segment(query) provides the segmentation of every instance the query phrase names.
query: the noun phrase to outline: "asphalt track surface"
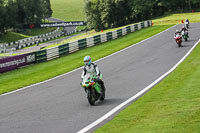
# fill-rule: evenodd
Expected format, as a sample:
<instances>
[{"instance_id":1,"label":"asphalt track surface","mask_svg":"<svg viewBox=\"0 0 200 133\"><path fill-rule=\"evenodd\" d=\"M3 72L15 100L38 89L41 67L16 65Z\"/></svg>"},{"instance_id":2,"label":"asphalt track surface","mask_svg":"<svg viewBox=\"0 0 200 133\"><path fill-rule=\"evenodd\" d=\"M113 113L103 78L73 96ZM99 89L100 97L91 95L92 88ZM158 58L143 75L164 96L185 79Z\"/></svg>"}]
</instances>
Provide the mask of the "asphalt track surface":
<instances>
[{"instance_id":1,"label":"asphalt track surface","mask_svg":"<svg viewBox=\"0 0 200 133\"><path fill-rule=\"evenodd\" d=\"M44 83L30 87L14 93L0 96L0 132L3 133L72 133L80 130L93 122L108 112L115 107L128 99L150 84L169 70L185 55L200 38L199 29L200 31L200 23L194 23L189 30L190 37L188 42L183 42L183 47L179 48L175 43L173 37L175 30L181 28L182 25L175 26L164 32L156 36L137 45L97 62L98 66L102 72L106 88L106 100L103 102L97 102L95 106L90 106L86 98L86 95L79 83L82 70L80 69L67 74Z\"/></svg>"}]
</instances>

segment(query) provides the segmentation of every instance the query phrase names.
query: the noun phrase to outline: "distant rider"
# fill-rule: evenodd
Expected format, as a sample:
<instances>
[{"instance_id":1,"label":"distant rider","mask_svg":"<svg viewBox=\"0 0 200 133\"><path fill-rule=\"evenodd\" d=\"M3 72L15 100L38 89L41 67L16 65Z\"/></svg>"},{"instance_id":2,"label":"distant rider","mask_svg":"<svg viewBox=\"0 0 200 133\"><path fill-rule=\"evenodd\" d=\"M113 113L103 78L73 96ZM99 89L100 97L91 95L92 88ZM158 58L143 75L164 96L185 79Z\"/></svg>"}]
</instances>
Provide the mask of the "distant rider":
<instances>
[{"instance_id":1,"label":"distant rider","mask_svg":"<svg viewBox=\"0 0 200 133\"><path fill-rule=\"evenodd\" d=\"M190 23L188 19L186 19L185 22L186 28L189 28Z\"/></svg>"},{"instance_id":2,"label":"distant rider","mask_svg":"<svg viewBox=\"0 0 200 133\"><path fill-rule=\"evenodd\" d=\"M190 24L190 23L188 19L186 19L185 22L186 23Z\"/></svg>"},{"instance_id":3,"label":"distant rider","mask_svg":"<svg viewBox=\"0 0 200 133\"><path fill-rule=\"evenodd\" d=\"M90 75L95 75L96 77L96 79L95 80L101 85L103 90L101 90L101 92L102 94L104 90L105 92L105 88L104 83L101 78L102 78L102 75L97 66L97 64L93 63L92 64L91 57L89 56L85 56L84 58L84 62L85 66L84 66L81 78L83 79L87 73L92 74Z\"/></svg>"}]
</instances>

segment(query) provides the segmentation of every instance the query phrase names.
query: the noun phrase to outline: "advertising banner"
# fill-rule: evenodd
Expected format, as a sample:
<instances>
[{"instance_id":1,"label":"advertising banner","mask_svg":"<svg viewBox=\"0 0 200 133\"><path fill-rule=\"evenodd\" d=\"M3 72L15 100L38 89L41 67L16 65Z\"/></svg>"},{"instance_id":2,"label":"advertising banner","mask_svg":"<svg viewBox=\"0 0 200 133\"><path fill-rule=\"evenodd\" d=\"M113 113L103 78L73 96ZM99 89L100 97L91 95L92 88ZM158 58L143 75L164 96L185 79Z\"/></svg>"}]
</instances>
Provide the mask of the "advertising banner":
<instances>
[{"instance_id":1,"label":"advertising banner","mask_svg":"<svg viewBox=\"0 0 200 133\"><path fill-rule=\"evenodd\" d=\"M83 21L73 21L71 22L60 22L48 23L34 24L26 24L22 27L27 28L31 28L29 29L38 28L55 27L63 27L78 26L84 26L87 24Z\"/></svg>"},{"instance_id":2,"label":"advertising banner","mask_svg":"<svg viewBox=\"0 0 200 133\"><path fill-rule=\"evenodd\" d=\"M0 73L1 73L12 70L16 69L20 67L25 66L30 64L35 63L35 53L29 53L31 54L17 55L19 56L9 57L4 59L0 59Z\"/></svg>"}]
</instances>

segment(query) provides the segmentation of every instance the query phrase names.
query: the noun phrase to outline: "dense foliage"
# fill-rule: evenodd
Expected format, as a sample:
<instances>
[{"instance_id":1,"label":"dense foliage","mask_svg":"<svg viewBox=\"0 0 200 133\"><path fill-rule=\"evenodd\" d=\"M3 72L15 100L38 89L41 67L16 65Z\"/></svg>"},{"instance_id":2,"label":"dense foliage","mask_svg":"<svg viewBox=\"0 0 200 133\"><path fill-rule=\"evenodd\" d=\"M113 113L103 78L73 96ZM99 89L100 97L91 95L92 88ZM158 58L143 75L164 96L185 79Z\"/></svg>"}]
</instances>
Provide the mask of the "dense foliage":
<instances>
[{"instance_id":1,"label":"dense foliage","mask_svg":"<svg viewBox=\"0 0 200 133\"><path fill-rule=\"evenodd\" d=\"M88 23L88 27L96 30L97 31L114 27L117 27L136 22L143 20L150 19L154 17L160 16L168 12L168 13L173 12L190 12L193 10L200 10L200 1L198 0L84 0L85 6L85 10L86 18Z\"/></svg>"},{"instance_id":2,"label":"dense foliage","mask_svg":"<svg viewBox=\"0 0 200 133\"><path fill-rule=\"evenodd\" d=\"M52 11L51 7L50 0L0 0L0 35L5 33L8 30L6 29L16 28L20 28L22 24L36 23L40 23L41 22L52 15Z\"/></svg>"}]
</instances>

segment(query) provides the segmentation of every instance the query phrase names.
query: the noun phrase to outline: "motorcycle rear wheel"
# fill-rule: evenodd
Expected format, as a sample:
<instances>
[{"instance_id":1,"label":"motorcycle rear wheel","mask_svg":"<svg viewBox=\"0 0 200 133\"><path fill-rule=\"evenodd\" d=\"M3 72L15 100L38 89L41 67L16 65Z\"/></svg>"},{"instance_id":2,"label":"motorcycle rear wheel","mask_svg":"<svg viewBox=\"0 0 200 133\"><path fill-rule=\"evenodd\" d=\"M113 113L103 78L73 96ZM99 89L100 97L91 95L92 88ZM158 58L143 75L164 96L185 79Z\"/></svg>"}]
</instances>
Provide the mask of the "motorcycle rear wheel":
<instances>
[{"instance_id":1,"label":"motorcycle rear wheel","mask_svg":"<svg viewBox=\"0 0 200 133\"><path fill-rule=\"evenodd\" d=\"M185 38L186 43L187 42L187 38Z\"/></svg>"},{"instance_id":2,"label":"motorcycle rear wheel","mask_svg":"<svg viewBox=\"0 0 200 133\"><path fill-rule=\"evenodd\" d=\"M105 91L104 91L100 99L100 101L103 101L105 98Z\"/></svg>"}]
</instances>

